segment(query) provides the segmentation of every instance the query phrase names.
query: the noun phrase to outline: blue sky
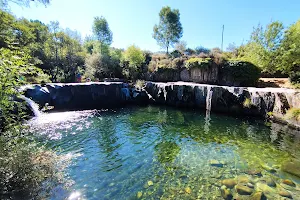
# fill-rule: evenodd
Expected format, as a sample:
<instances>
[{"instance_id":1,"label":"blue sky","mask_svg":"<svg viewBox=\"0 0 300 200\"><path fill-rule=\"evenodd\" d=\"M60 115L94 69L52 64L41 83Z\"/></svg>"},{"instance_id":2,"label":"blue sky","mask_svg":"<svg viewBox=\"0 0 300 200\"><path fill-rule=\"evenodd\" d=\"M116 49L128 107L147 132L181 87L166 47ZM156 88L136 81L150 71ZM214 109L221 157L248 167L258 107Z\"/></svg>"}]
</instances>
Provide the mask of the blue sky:
<instances>
[{"instance_id":1,"label":"blue sky","mask_svg":"<svg viewBox=\"0 0 300 200\"><path fill-rule=\"evenodd\" d=\"M259 23L265 25L272 21L279 20L288 26L300 19L300 0L289 0L287 1L277 0L185 0L101 0L52 0L50 5L46 7L42 5L37 6L33 2L30 8L22 8L11 3L11 11L18 17L24 17L30 19L37 19L47 24L51 21L59 21L62 27L74 29L80 32L83 38L86 34L91 34L92 21L95 16L105 16L113 33L113 40L112 47L125 48L132 44L134 44L145 50L157 51L161 50L152 37L154 23L155 24L159 22L158 13L163 6L179 9L181 16L181 22L183 26L183 35L182 40L187 41L187 46L193 48L197 46L203 46L208 48L221 47L221 35L222 27L223 23L225 27L224 36L224 50L230 42L239 45L248 40L253 27Z\"/></svg>"}]
</instances>

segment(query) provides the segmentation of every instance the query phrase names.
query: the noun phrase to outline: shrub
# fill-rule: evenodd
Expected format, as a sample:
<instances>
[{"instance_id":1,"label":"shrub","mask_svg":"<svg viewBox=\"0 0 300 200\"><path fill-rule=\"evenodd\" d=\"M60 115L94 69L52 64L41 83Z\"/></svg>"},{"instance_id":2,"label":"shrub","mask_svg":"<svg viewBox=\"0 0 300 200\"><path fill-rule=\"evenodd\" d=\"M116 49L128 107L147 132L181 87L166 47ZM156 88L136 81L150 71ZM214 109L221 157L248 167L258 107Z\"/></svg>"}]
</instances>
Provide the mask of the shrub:
<instances>
[{"instance_id":1,"label":"shrub","mask_svg":"<svg viewBox=\"0 0 300 200\"><path fill-rule=\"evenodd\" d=\"M182 56L182 53L180 51L176 50L175 50L171 52L170 55L172 58L178 58Z\"/></svg>"},{"instance_id":2,"label":"shrub","mask_svg":"<svg viewBox=\"0 0 300 200\"><path fill-rule=\"evenodd\" d=\"M300 67L296 68L297 67L293 67L293 71L292 69L291 72L289 74L290 81L294 84L300 84Z\"/></svg>"},{"instance_id":3,"label":"shrub","mask_svg":"<svg viewBox=\"0 0 300 200\"><path fill-rule=\"evenodd\" d=\"M49 183L56 184L61 180L62 175L59 171L57 164L60 159L53 151L47 150L28 140L28 136L20 137L20 133L15 133L19 130L10 130L0 136L0 200L4 197L13 197L17 193L25 194L31 196L36 196L41 189L48 189L41 185L46 179Z\"/></svg>"},{"instance_id":4,"label":"shrub","mask_svg":"<svg viewBox=\"0 0 300 200\"><path fill-rule=\"evenodd\" d=\"M135 88L139 90L142 90L145 85L145 81L143 80L137 80L135 84Z\"/></svg>"},{"instance_id":5,"label":"shrub","mask_svg":"<svg viewBox=\"0 0 300 200\"><path fill-rule=\"evenodd\" d=\"M157 68L157 62L153 60L151 60L148 66L148 71L150 72L154 72Z\"/></svg>"},{"instance_id":6,"label":"shrub","mask_svg":"<svg viewBox=\"0 0 300 200\"><path fill-rule=\"evenodd\" d=\"M185 67L188 69L195 68L207 68L212 65L212 60L209 58L192 58L188 59L185 63Z\"/></svg>"},{"instance_id":7,"label":"shrub","mask_svg":"<svg viewBox=\"0 0 300 200\"><path fill-rule=\"evenodd\" d=\"M255 85L257 82L260 76L261 71L259 67L256 66L251 63L244 61L238 61L232 60L234 61L228 61L221 65L220 72L221 79L230 79L234 82L238 82L240 86L248 86Z\"/></svg>"},{"instance_id":8,"label":"shrub","mask_svg":"<svg viewBox=\"0 0 300 200\"><path fill-rule=\"evenodd\" d=\"M251 99L250 98L246 98L243 103L243 107L246 108L251 108L252 102L251 104Z\"/></svg>"},{"instance_id":9,"label":"shrub","mask_svg":"<svg viewBox=\"0 0 300 200\"><path fill-rule=\"evenodd\" d=\"M172 60L170 59L164 59L159 61L158 60L157 67L158 68L172 68L172 64L171 66Z\"/></svg>"},{"instance_id":10,"label":"shrub","mask_svg":"<svg viewBox=\"0 0 300 200\"><path fill-rule=\"evenodd\" d=\"M287 119L290 119L298 121L300 121L300 108L290 108L285 115L286 120Z\"/></svg>"},{"instance_id":11,"label":"shrub","mask_svg":"<svg viewBox=\"0 0 300 200\"><path fill-rule=\"evenodd\" d=\"M207 54L202 52L197 56L200 58L210 58L209 54Z\"/></svg>"},{"instance_id":12,"label":"shrub","mask_svg":"<svg viewBox=\"0 0 300 200\"><path fill-rule=\"evenodd\" d=\"M152 60L157 61L155 60L160 60L169 58L169 56L165 54L153 54L152 56Z\"/></svg>"},{"instance_id":13,"label":"shrub","mask_svg":"<svg viewBox=\"0 0 300 200\"><path fill-rule=\"evenodd\" d=\"M184 63L186 59L185 57L179 57L181 58L177 58L173 59L171 64L172 68L177 69L179 69L183 67L184 65Z\"/></svg>"},{"instance_id":14,"label":"shrub","mask_svg":"<svg viewBox=\"0 0 300 200\"><path fill-rule=\"evenodd\" d=\"M32 196L38 192L44 181L49 179L56 180L56 175L58 175L58 170L56 169L57 157L53 152L49 151L33 142L31 138L25 134L26 130L23 126L20 125L22 121L26 116L21 110L22 104L19 102L12 101L13 97L19 95L19 92L15 89L26 83L26 80L36 74L41 73L41 71L35 71L35 69L29 62L28 57L24 52L7 50L2 48L0 51L0 88L2 88L0 95L0 105L1 117L6 120L1 122L0 133L0 199L12 199L15 192L27 192Z\"/></svg>"}]
</instances>

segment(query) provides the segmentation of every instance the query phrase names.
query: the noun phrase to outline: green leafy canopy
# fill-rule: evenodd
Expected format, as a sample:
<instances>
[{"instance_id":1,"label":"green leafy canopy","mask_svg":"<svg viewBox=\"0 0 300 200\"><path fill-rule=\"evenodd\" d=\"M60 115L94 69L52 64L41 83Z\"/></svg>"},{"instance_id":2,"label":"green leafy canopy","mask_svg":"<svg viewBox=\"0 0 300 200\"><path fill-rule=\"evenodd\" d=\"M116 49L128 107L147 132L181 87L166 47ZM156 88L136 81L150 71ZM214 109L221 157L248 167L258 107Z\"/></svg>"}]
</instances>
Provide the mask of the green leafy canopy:
<instances>
[{"instance_id":1,"label":"green leafy canopy","mask_svg":"<svg viewBox=\"0 0 300 200\"><path fill-rule=\"evenodd\" d=\"M183 32L182 26L180 20L180 14L178 9L173 9L173 10L168 6L162 8L159 14L160 19L159 24L154 26L153 31L153 37L162 48L166 48L168 54L168 50L171 45L172 48L174 44L177 43L182 36Z\"/></svg>"}]
</instances>

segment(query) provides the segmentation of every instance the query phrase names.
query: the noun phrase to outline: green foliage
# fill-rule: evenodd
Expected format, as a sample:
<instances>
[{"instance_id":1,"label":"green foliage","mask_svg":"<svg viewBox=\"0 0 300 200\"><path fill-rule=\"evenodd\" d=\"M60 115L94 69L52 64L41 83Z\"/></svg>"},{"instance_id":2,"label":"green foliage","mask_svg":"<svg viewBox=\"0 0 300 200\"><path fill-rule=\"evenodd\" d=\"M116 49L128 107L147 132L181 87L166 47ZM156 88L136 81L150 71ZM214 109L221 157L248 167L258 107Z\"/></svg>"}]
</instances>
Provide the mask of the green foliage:
<instances>
[{"instance_id":1,"label":"green foliage","mask_svg":"<svg viewBox=\"0 0 300 200\"><path fill-rule=\"evenodd\" d=\"M240 83L241 86L246 86L255 85L257 82L260 76L261 71L258 67L251 63L245 61L231 60L233 61L228 61L221 65L220 73L225 77L232 77L233 81L241 82Z\"/></svg>"},{"instance_id":2,"label":"green foliage","mask_svg":"<svg viewBox=\"0 0 300 200\"><path fill-rule=\"evenodd\" d=\"M34 197L41 188L43 181L48 180L58 181L59 174L56 165L58 157L52 151L47 151L43 148L38 146L32 140L26 133L27 132L26 127L20 125L26 115L23 111L24 109L24 104L13 101L13 97L20 95L17 88L25 83L38 73L42 74L41 70L37 70L34 66L29 63L30 57L28 54L17 50L12 50L4 48L0 48L0 118L4 117L5 121L0 122L0 198L13 198L15 192L29 193L28 195Z\"/></svg>"},{"instance_id":3,"label":"green foliage","mask_svg":"<svg viewBox=\"0 0 300 200\"><path fill-rule=\"evenodd\" d=\"M142 50L136 46L135 45L131 45L125 50L123 54L124 58L124 60L129 62L129 66L133 68L138 68L145 60L145 56Z\"/></svg>"},{"instance_id":4,"label":"green foliage","mask_svg":"<svg viewBox=\"0 0 300 200\"><path fill-rule=\"evenodd\" d=\"M119 74L120 76L121 72L121 69L119 64L120 62L120 58L114 57L111 56L106 54L95 53L86 57L85 64L86 68L84 77L85 76L87 78L91 78L92 80L101 79L109 77L114 77Z\"/></svg>"},{"instance_id":5,"label":"green foliage","mask_svg":"<svg viewBox=\"0 0 300 200\"><path fill-rule=\"evenodd\" d=\"M171 47L176 43L177 43L182 36L183 32L182 27L180 20L180 14L178 9L173 9L173 10L168 6L162 8L159 14L159 18L160 18L159 24L154 26L153 31L154 31L153 36L153 37L162 48L166 48L167 53L168 55L168 50L171 45Z\"/></svg>"},{"instance_id":6,"label":"green foliage","mask_svg":"<svg viewBox=\"0 0 300 200\"><path fill-rule=\"evenodd\" d=\"M170 55L172 58L178 58L182 56L183 55L180 51L176 50L175 50L171 52Z\"/></svg>"},{"instance_id":7,"label":"green foliage","mask_svg":"<svg viewBox=\"0 0 300 200\"><path fill-rule=\"evenodd\" d=\"M0 0L0 9L4 9L8 8L8 3L10 2L20 5L18 6L22 6L29 7L30 6L30 2L34 1L34 0ZM50 3L50 0L35 0L36 3L37 2L43 4L46 6Z\"/></svg>"},{"instance_id":8,"label":"green foliage","mask_svg":"<svg viewBox=\"0 0 300 200\"><path fill-rule=\"evenodd\" d=\"M285 35L281 45L280 52L282 55L280 58L280 69L285 72L289 74L292 82L296 83L300 83L300 51L299 47L300 43L300 20L298 20L295 24L291 25L287 31L286 30Z\"/></svg>"},{"instance_id":9,"label":"green foliage","mask_svg":"<svg viewBox=\"0 0 300 200\"><path fill-rule=\"evenodd\" d=\"M42 182L43 182L47 179L48 182L57 182L61 180L61 173L57 167L57 164L60 159L54 152L47 150L28 140L28 136L18 132L15 126L15 130L7 131L0 136L0 199L9 199L14 197L15 193L20 193L29 197L35 197L42 188ZM44 189L50 189L48 188L43 188Z\"/></svg>"},{"instance_id":10,"label":"green foliage","mask_svg":"<svg viewBox=\"0 0 300 200\"><path fill-rule=\"evenodd\" d=\"M123 74L128 78L130 77L134 79L138 76L138 72L140 71L142 65L145 61L145 57L144 53L141 49L134 45L130 45L123 53L122 62L123 62L124 70Z\"/></svg>"},{"instance_id":11,"label":"green foliage","mask_svg":"<svg viewBox=\"0 0 300 200\"><path fill-rule=\"evenodd\" d=\"M185 63L185 67L188 69L195 68L207 68L211 66L212 62L211 58L192 58L188 59Z\"/></svg>"},{"instance_id":12,"label":"green foliage","mask_svg":"<svg viewBox=\"0 0 300 200\"><path fill-rule=\"evenodd\" d=\"M253 63L261 68L263 72L267 72L271 74L275 73L276 71L280 70L279 65L279 59L280 61L279 53L279 49L282 39L284 26L281 22L276 21L271 23L267 25L265 29L259 25L253 31L249 43L244 46L243 49L244 50L242 59Z\"/></svg>"},{"instance_id":13,"label":"green foliage","mask_svg":"<svg viewBox=\"0 0 300 200\"><path fill-rule=\"evenodd\" d=\"M198 54L202 53L209 54L210 52L211 51L207 48L200 46L195 48L195 53Z\"/></svg>"},{"instance_id":14,"label":"green foliage","mask_svg":"<svg viewBox=\"0 0 300 200\"><path fill-rule=\"evenodd\" d=\"M100 53L104 53L102 51L102 45L108 45L108 46L112 43L112 39L113 35L112 32L109 27L107 20L102 16L100 17L95 17L94 19L93 28L93 32L95 36L100 43Z\"/></svg>"},{"instance_id":15,"label":"green foliage","mask_svg":"<svg viewBox=\"0 0 300 200\"><path fill-rule=\"evenodd\" d=\"M243 103L243 107L246 108L251 108L252 102L251 104L251 99L250 98L246 98Z\"/></svg>"},{"instance_id":16,"label":"green foliage","mask_svg":"<svg viewBox=\"0 0 300 200\"><path fill-rule=\"evenodd\" d=\"M17 87L25 83L25 79L24 75L27 75L28 68L32 67L28 63L29 55L23 53L18 51L12 51L8 49L1 48L0 51L0 108L2 116L9 116L13 112L15 108L18 108L22 106L20 104L16 107L14 102L10 99L18 94L16 90ZM7 117L4 122L4 127L8 127L11 124L16 120L20 120L23 116L19 115L17 118Z\"/></svg>"},{"instance_id":17,"label":"green foliage","mask_svg":"<svg viewBox=\"0 0 300 200\"><path fill-rule=\"evenodd\" d=\"M145 81L143 80L137 80L135 84L135 88L139 90L142 90L145 86Z\"/></svg>"},{"instance_id":18,"label":"green foliage","mask_svg":"<svg viewBox=\"0 0 300 200\"><path fill-rule=\"evenodd\" d=\"M291 108L286 112L285 117L286 119L290 119L298 121L300 121L300 108Z\"/></svg>"},{"instance_id":19,"label":"green foliage","mask_svg":"<svg viewBox=\"0 0 300 200\"><path fill-rule=\"evenodd\" d=\"M47 26L39 21L29 21L25 19L17 19L9 13L0 10L0 47L11 49L22 49L22 51L30 55L30 59L28 61L44 71L49 75L52 81L56 81L73 82L75 79L75 74L83 67L85 54L80 43L80 37L78 33L69 29L67 29L65 33L59 26L59 22L52 22ZM36 73L40 75L40 72Z\"/></svg>"}]
</instances>

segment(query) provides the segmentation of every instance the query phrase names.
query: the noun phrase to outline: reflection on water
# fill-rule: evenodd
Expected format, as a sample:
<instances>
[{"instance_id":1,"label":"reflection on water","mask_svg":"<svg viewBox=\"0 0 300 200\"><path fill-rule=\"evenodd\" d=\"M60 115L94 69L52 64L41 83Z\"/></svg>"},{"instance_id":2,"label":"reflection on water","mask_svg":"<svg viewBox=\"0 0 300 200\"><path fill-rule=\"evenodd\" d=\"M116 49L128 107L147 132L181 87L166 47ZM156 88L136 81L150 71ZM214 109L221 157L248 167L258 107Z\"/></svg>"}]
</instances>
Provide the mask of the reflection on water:
<instances>
[{"instance_id":1,"label":"reflection on water","mask_svg":"<svg viewBox=\"0 0 300 200\"><path fill-rule=\"evenodd\" d=\"M280 167L281 163L290 158L299 158L300 139L299 134L293 133L284 127L274 124L267 126L261 121L236 119L231 117L193 111L176 110L171 108L149 106L140 108L126 108L115 111L89 111L54 113L46 114L29 122L36 135L50 147L57 149L58 153L76 155L65 172L66 178L74 182L66 191L69 199L207 199L223 199L220 192L221 180L244 175L250 176L247 172L260 171L263 177L272 177L276 182L286 177L300 184L297 178L281 172ZM57 200L58 192L54 190L51 197ZM298 197L298 190L292 191L294 197ZM267 167L274 169L276 173L266 170Z\"/></svg>"}]
</instances>

